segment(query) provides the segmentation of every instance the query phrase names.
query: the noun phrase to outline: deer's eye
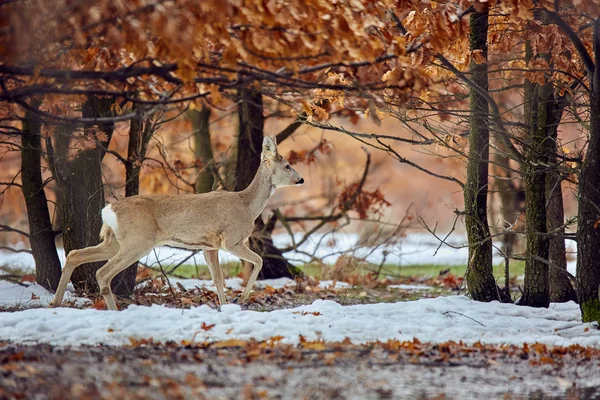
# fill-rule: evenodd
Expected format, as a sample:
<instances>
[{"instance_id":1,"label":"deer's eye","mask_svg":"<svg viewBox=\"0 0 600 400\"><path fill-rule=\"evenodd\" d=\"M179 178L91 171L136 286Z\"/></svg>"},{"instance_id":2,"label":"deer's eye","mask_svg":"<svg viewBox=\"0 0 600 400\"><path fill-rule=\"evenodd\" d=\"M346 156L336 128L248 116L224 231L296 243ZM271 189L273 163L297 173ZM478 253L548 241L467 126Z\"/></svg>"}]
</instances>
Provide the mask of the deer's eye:
<instances>
[{"instance_id":1,"label":"deer's eye","mask_svg":"<svg viewBox=\"0 0 600 400\"><path fill-rule=\"evenodd\" d=\"M291 166L289 165L287 165L286 168L287 170L291 170Z\"/></svg>"}]
</instances>

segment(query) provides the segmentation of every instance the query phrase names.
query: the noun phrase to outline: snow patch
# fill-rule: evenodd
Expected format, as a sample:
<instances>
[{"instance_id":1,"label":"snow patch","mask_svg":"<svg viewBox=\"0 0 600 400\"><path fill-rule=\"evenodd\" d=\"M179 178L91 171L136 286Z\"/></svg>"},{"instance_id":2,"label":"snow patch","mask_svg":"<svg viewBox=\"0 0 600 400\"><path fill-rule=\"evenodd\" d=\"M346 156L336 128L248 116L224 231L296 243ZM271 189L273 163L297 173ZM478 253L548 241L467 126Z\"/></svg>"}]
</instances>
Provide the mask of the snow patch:
<instances>
[{"instance_id":1,"label":"snow patch","mask_svg":"<svg viewBox=\"0 0 600 400\"><path fill-rule=\"evenodd\" d=\"M347 337L356 344L379 340L417 340L437 343L451 340L472 343L506 344L541 343L564 346L576 345L600 347L600 332L590 324L582 323L578 306L574 303L554 304L546 310L496 302L486 303L474 302L463 296L449 296L405 302L345 306L326 300L319 300L310 305L268 312L247 311L236 305L225 305L221 313L205 305L186 310L157 306L132 306L122 311L101 311L93 309L37 309L8 313L0 313L0 339L23 343L48 343L58 345L106 344L121 345L129 343L129 338L152 338L156 341L190 341L196 332L196 341L213 341L231 339L247 339L265 340L281 334L284 343L297 343L301 334L308 340L342 341ZM202 323L215 326L208 330L201 329Z\"/></svg>"},{"instance_id":2,"label":"snow patch","mask_svg":"<svg viewBox=\"0 0 600 400\"><path fill-rule=\"evenodd\" d=\"M307 262L311 261L311 257L322 258L326 263L334 264L341 254L349 254L359 258L365 258L368 262L378 265L385 259L386 263L399 266L402 274L402 266L409 266L430 264L443 265L466 265L468 261L468 249L466 245L466 237L462 235L454 235L446 241L454 246L465 246L457 249L446 246L439 247L439 243L431 234L413 233L409 234L398 243L393 245L375 247L360 246L360 235L351 233L338 233L334 234L316 234L312 236L299 248L299 252L288 252L284 254L294 265L302 265ZM173 265L185 260L185 264L207 265L201 252L194 255L190 251L167 247L157 247L139 261L149 266L164 265ZM15 253L0 251L0 265L14 266L33 271L35 267L33 257L27 253ZM113 229L118 226L115 213L108 205L103 211L104 222ZM291 235L283 234L273 236L274 244L282 249L291 243ZM219 251L219 263L237 262L239 259L224 251ZM575 245L567 241L567 251L570 257L576 253ZM570 273L575 274L576 261L570 261L567 266ZM502 264L504 260L497 253L493 255L495 265ZM59 248L59 256L64 264L64 250ZM301 239L299 233L295 237L296 242Z\"/></svg>"},{"instance_id":3,"label":"snow patch","mask_svg":"<svg viewBox=\"0 0 600 400\"><path fill-rule=\"evenodd\" d=\"M192 278L188 279L174 278L170 278L169 280L172 286L180 285L187 290L197 288L204 288L212 291L216 291L216 287L212 280L196 279ZM264 288L268 286L277 289L285 288L286 287L293 288L296 286L296 282L289 278L279 278L277 279L268 279L256 281L255 288ZM343 289L353 287L348 283L341 281L324 280L319 282L318 287L324 289ZM233 290L242 290L244 287L242 278L225 278L225 288Z\"/></svg>"},{"instance_id":4,"label":"snow patch","mask_svg":"<svg viewBox=\"0 0 600 400\"><path fill-rule=\"evenodd\" d=\"M322 280L324 281L320 281L318 287L324 289L339 289L348 288L352 287L352 285L346 282L340 281L326 280Z\"/></svg>"},{"instance_id":5,"label":"snow patch","mask_svg":"<svg viewBox=\"0 0 600 400\"><path fill-rule=\"evenodd\" d=\"M422 291L431 290L435 288L433 287L428 285L410 284L397 284L393 285L389 285L388 288L395 289L407 290L412 291Z\"/></svg>"},{"instance_id":6,"label":"snow patch","mask_svg":"<svg viewBox=\"0 0 600 400\"><path fill-rule=\"evenodd\" d=\"M26 283L20 285L7 281L0 280L0 306L9 307L13 307L17 306L22 307L48 306L53 298L54 294L48 291L43 287L35 283L31 284ZM70 301L75 300L77 305L81 305L90 301L90 300L73 296L72 293L67 292L64 301Z\"/></svg>"}]
</instances>

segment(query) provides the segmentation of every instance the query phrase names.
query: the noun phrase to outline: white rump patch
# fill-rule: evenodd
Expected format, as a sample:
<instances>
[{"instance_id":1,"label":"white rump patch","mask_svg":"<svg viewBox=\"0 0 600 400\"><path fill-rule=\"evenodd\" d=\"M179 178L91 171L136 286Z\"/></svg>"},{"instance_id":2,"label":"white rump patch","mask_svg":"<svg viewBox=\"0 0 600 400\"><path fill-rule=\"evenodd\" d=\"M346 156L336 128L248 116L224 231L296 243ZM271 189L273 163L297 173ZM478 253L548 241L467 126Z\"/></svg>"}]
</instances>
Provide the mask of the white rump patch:
<instances>
[{"instance_id":1,"label":"white rump patch","mask_svg":"<svg viewBox=\"0 0 600 400\"><path fill-rule=\"evenodd\" d=\"M109 205L102 209L102 216L103 222L111 228L113 232L117 232L118 228L117 216L116 215L110 204Z\"/></svg>"}]
</instances>

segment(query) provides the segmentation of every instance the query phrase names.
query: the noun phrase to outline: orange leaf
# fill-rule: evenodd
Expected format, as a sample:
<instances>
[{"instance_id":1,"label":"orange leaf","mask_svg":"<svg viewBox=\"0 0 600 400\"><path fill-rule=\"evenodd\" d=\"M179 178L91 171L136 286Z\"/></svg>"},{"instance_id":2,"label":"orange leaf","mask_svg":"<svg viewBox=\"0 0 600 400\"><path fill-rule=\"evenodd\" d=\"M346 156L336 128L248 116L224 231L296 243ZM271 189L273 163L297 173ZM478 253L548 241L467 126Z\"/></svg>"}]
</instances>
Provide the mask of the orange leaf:
<instances>
[{"instance_id":1,"label":"orange leaf","mask_svg":"<svg viewBox=\"0 0 600 400\"><path fill-rule=\"evenodd\" d=\"M202 322L201 329L205 331L208 331L212 329L213 327L214 329L215 324L208 325L204 322Z\"/></svg>"},{"instance_id":2,"label":"orange leaf","mask_svg":"<svg viewBox=\"0 0 600 400\"><path fill-rule=\"evenodd\" d=\"M107 309L106 304L103 298L98 298L93 302L92 307L93 308L97 310L103 310Z\"/></svg>"},{"instance_id":3,"label":"orange leaf","mask_svg":"<svg viewBox=\"0 0 600 400\"><path fill-rule=\"evenodd\" d=\"M36 278L34 274L26 274L21 277L21 282L35 282Z\"/></svg>"},{"instance_id":4,"label":"orange leaf","mask_svg":"<svg viewBox=\"0 0 600 400\"><path fill-rule=\"evenodd\" d=\"M235 347L244 347L248 344L245 341L237 339L227 339L229 340L220 341L214 344L212 347L216 348Z\"/></svg>"}]
</instances>

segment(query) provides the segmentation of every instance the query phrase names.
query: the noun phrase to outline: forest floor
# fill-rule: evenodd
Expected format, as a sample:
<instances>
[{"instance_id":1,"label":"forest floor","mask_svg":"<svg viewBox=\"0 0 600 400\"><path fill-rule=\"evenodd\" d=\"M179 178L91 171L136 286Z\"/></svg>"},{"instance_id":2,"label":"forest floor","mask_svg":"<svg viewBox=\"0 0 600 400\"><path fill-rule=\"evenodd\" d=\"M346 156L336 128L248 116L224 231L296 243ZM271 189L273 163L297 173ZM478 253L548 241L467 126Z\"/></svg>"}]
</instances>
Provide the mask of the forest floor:
<instances>
[{"instance_id":1,"label":"forest floor","mask_svg":"<svg viewBox=\"0 0 600 400\"><path fill-rule=\"evenodd\" d=\"M56 347L45 344L30 346L0 343L0 398L9 399L261 399L592 399L600 397L600 359L598 351L585 348L556 348L539 345L521 346L466 345L452 342L440 344L392 341L354 345L348 343L302 342L296 345L267 342L224 341L198 345L160 344L142 341L126 346L96 346Z\"/></svg>"},{"instance_id":2,"label":"forest floor","mask_svg":"<svg viewBox=\"0 0 600 400\"><path fill-rule=\"evenodd\" d=\"M211 280L172 278L168 280L154 274L139 274L141 283L131 299L119 299L120 312L106 312L102 298L74 292L61 309L44 308L53 296L21 275L19 282L0 281L0 399L416 399L600 399L600 333L595 326L581 323L576 304L554 304L547 310L497 303L477 303L465 298L463 278L447 268L437 275L378 279L362 274L345 274L343 281L310 279L261 281L247 305L226 305L221 313L215 311L217 300ZM243 286L240 278L227 280L228 298L233 298ZM518 280L513 276L511 290L518 292Z\"/></svg>"}]
</instances>

